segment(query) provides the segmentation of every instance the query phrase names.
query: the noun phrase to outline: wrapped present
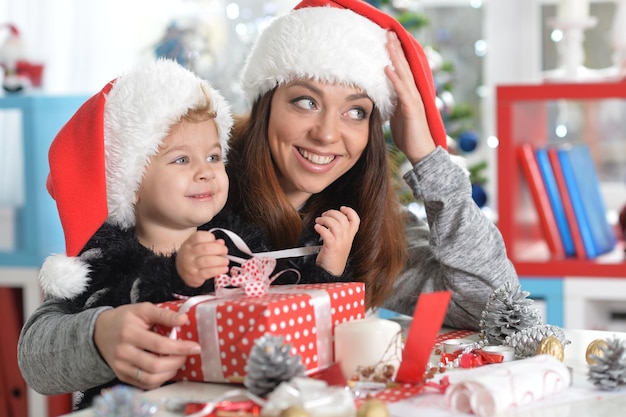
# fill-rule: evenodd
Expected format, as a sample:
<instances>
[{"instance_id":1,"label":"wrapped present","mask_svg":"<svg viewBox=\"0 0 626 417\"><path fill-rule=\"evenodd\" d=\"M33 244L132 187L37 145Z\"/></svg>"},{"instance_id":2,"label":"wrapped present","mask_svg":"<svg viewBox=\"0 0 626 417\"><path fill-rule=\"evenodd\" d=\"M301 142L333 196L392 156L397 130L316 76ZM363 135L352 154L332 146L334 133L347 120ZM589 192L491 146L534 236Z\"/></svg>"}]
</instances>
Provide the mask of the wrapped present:
<instances>
[{"instance_id":1,"label":"wrapped present","mask_svg":"<svg viewBox=\"0 0 626 417\"><path fill-rule=\"evenodd\" d=\"M327 368L333 364L333 330L335 325L346 321L365 318L364 283L326 283L320 284L286 285L274 286L265 294L258 297L251 297L243 293L218 297L211 295L196 296L185 300L177 300L159 304L160 307L187 313L190 319L183 327L173 329L157 328L157 332L183 340L196 340L201 344L202 350L201 354L189 357L174 379L215 382L242 382L245 375L245 367L249 353L256 339L267 333L283 337L285 342L292 345L292 354L300 356L308 375Z\"/></svg>"}]
</instances>

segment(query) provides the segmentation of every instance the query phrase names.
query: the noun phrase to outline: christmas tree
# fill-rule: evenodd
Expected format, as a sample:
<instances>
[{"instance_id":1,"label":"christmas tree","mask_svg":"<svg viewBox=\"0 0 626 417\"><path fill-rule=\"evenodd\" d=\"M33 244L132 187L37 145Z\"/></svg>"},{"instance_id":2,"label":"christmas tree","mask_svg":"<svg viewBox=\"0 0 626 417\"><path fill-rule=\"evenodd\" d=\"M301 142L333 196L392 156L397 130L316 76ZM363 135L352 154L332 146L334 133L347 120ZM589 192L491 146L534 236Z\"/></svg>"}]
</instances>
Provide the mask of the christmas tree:
<instances>
[{"instance_id":1,"label":"christmas tree","mask_svg":"<svg viewBox=\"0 0 626 417\"><path fill-rule=\"evenodd\" d=\"M427 45L419 40L419 35L422 30L430 25L430 20L426 15L410 8L408 1L369 0L368 3L395 17L409 33L413 34L423 47L428 58L436 88L437 102L448 136L448 145L450 153L464 156L475 151L479 145L480 139L475 127L475 112L472 104L455 102L454 92L455 84L455 68L451 61L445 59L438 51L436 46ZM487 195L484 186L487 181L485 174L487 162L482 160L468 166L472 188L472 197L479 207L485 206L487 202ZM407 163L403 155L393 144L390 132L386 133L392 161L399 173L403 170L402 166ZM410 191L399 182L401 201L406 204L414 201Z\"/></svg>"}]
</instances>

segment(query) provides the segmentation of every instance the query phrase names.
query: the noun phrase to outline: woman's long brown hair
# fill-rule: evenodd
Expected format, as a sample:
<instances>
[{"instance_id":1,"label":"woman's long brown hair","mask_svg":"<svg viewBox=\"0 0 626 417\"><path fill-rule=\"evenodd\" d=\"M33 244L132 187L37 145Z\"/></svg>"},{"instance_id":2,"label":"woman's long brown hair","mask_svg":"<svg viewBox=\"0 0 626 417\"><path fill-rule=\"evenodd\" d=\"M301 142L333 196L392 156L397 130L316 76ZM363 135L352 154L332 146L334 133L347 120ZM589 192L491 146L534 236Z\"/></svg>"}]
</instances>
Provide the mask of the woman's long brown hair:
<instances>
[{"instance_id":1,"label":"woman's long brown hair","mask_svg":"<svg viewBox=\"0 0 626 417\"><path fill-rule=\"evenodd\" d=\"M391 293L394 281L405 266L407 249L404 228L404 217L390 174L387 146L385 142L380 114L375 107L370 117L368 144L355 166L320 193L311 196L300 212L290 205L278 181L277 170L273 162L267 136L272 97L274 89L261 97L255 102L248 117L237 118L232 132L227 167L231 183L228 204L264 230L270 237L276 249L294 247L306 228L312 227L315 218L328 209L338 209L342 204L351 207L359 214L361 220L359 230L355 238L351 254L351 265L354 269L354 276L366 285L366 304L367 308L380 306Z\"/></svg>"}]
</instances>

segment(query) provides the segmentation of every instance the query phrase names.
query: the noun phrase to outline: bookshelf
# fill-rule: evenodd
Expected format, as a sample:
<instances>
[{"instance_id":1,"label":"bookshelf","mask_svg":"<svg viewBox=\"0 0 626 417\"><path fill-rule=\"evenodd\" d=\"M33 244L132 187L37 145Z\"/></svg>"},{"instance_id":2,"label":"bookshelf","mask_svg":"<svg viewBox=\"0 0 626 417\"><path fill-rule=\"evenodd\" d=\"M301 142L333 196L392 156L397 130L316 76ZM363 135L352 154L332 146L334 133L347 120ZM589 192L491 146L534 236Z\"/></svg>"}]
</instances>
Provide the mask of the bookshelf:
<instances>
[{"instance_id":1,"label":"bookshelf","mask_svg":"<svg viewBox=\"0 0 626 417\"><path fill-rule=\"evenodd\" d=\"M626 278L626 264L624 254L624 244L621 240L613 251L590 260L551 256L541 227L539 218L515 152L518 145L528 143L537 146L564 144L586 144L590 147L598 172L609 212L626 203L626 107L626 80L607 82L579 83L550 83L500 86L496 88L497 132L500 142L497 155L498 188L498 226L503 236L510 257L520 277L585 277Z\"/></svg>"}]
</instances>

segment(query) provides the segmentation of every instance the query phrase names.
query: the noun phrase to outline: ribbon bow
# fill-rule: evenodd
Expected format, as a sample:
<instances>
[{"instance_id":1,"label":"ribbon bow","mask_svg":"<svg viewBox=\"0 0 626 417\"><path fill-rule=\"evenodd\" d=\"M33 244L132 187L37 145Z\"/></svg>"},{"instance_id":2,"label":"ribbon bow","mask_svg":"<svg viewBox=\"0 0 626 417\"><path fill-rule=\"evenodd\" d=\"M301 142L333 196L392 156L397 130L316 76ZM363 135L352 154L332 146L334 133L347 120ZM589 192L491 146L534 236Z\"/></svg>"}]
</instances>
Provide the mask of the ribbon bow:
<instances>
[{"instance_id":1,"label":"ribbon bow","mask_svg":"<svg viewBox=\"0 0 626 417\"><path fill-rule=\"evenodd\" d=\"M270 277L276 265L276 259L304 256L319 252L322 246L314 246L258 253L253 253L241 238L233 232L222 228L212 228L208 232L220 231L226 234L240 251L251 256L248 260L231 255L226 256L232 261L241 264L241 267L233 266L230 270L230 274L220 274L215 279L215 290L217 298L236 293L240 293L242 287L245 294L250 297L259 297L268 293L270 284L284 272L293 271L300 277L300 273L295 269L286 269Z\"/></svg>"},{"instance_id":2,"label":"ribbon bow","mask_svg":"<svg viewBox=\"0 0 626 417\"><path fill-rule=\"evenodd\" d=\"M241 267L233 266L230 270L230 275L226 274L220 274L215 279L215 285L216 295L219 297L223 296L230 292L228 287L238 287L242 288L247 296L252 297L259 297L264 295L268 292L270 284L282 273L277 274L272 277L270 275L274 269L276 264L276 259L269 257L254 257L244 262Z\"/></svg>"}]
</instances>

